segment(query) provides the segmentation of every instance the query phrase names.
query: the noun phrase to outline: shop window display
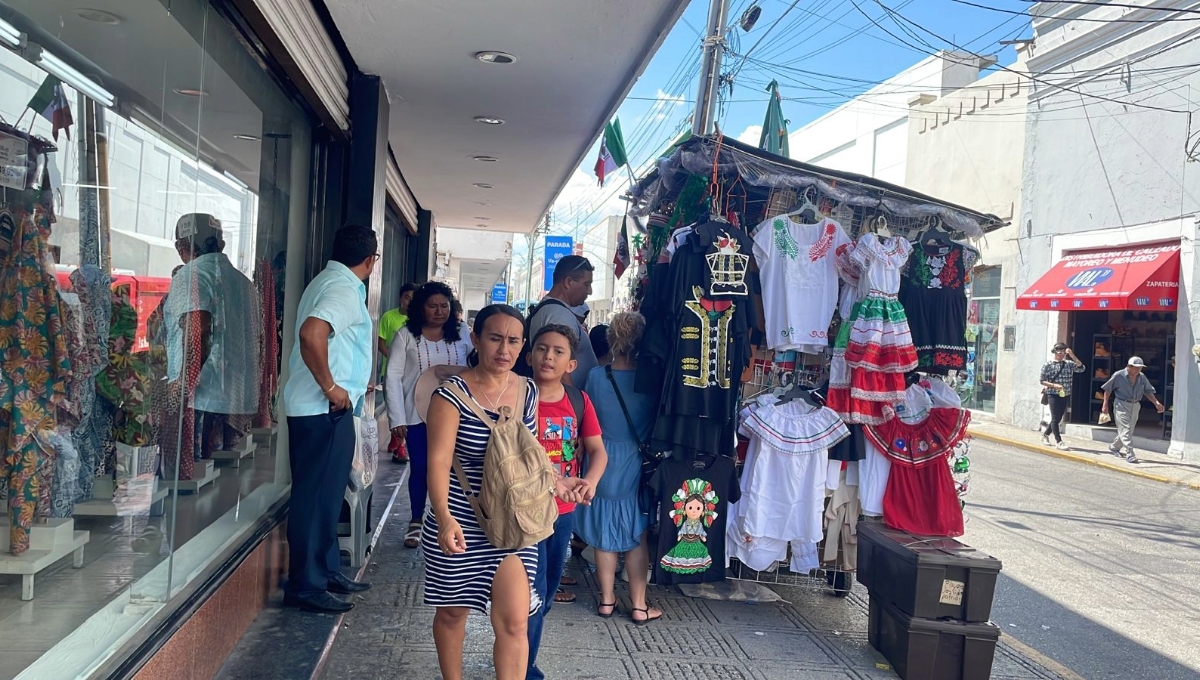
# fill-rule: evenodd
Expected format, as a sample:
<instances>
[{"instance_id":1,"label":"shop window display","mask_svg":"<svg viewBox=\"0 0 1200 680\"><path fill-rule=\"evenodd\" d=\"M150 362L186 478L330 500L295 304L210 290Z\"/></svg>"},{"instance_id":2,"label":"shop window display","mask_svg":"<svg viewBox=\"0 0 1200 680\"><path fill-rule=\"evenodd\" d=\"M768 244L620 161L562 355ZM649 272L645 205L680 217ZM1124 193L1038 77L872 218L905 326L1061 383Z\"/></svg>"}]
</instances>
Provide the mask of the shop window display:
<instances>
[{"instance_id":1,"label":"shop window display","mask_svg":"<svg viewBox=\"0 0 1200 680\"><path fill-rule=\"evenodd\" d=\"M304 233L308 184L311 122L244 48L229 21L200 0L123 2L119 14L79 9L64 0L0 0L0 151L0 353L4 362L0 386L0 490L6 511L0 546L0 677L75 677L57 646L70 636L95 642L90 652L73 643L71 658L83 669L112 653L114 643L171 600L287 497L287 460L274 434L284 312L296 299L283 286L288 237Z\"/></svg>"},{"instance_id":2,"label":"shop window display","mask_svg":"<svg viewBox=\"0 0 1200 680\"><path fill-rule=\"evenodd\" d=\"M965 377L958 388L965 407L991 413L995 412L997 365L1000 339L1001 267L976 270L969 285L969 303L967 309L967 361Z\"/></svg>"}]
</instances>

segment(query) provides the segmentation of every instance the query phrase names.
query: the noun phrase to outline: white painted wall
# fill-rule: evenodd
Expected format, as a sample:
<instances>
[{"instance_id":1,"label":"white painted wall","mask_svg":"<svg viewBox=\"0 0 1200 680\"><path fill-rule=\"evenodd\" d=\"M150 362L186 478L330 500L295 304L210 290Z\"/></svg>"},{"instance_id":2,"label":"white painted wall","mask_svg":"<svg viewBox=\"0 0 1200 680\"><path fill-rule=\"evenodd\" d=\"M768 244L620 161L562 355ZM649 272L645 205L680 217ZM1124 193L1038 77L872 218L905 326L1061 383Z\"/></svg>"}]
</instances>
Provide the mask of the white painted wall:
<instances>
[{"instance_id":1,"label":"white painted wall","mask_svg":"<svg viewBox=\"0 0 1200 680\"><path fill-rule=\"evenodd\" d=\"M791 158L834 169L858 173L901 184L906 176L908 129L908 102L915 94L926 93L941 96L973 82L978 78L980 62L978 58L963 53L943 52L927 58L789 135Z\"/></svg>"},{"instance_id":2,"label":"white painted wall","mask_svg":"<svg viewBox=\"0 0 1200 680\"><path fill-rule=\"evenodd\" d=\"M1200 43L1190 22L1146 23L1164 12L1130 8L1044 3L1032 7L1037 48L1029 64L1031 71L1059 87L1036 83L1030 96L1020 223L1020 266L1017 289L1024 290L1060 258L1064 250L1178 238L1182 241L1182 273L1177 345L1175 416L1171 453L1200 461L1200 419L1185 417L1200 413L1200 373L1190 351L1200 333L1200 259L1195 248L1197 229L1193 215L1200 213L1200 169L1185 157L1190 133L1186 111L1196 110L1200 89L1200 74L1191 65L1200 60ZM1061 314L1019 312L1017 374L1029 376L1030 388L1022 392L1014 410L1022 425L1033 426L1040 411L1034 373L1045 357L1046 349L1066 326ZM1157 9L1200 9L1196 0L1156 2ZM1075 21L1074 19L1127 19L1122 22Z\"/></svg>"},{"instance_id":3,"label":"white painted wall","mask_svg":"<svg viewBox=\"0 0 1200 680\"><path fill-rule=\"evenodd\" d=\"M1019 212L1029 86L1029 79L1008 71L999 71L942 97L927 95L912 99L907 126L907 165L902 184L918 191L1011 221ZM989 234L977 244L982 255L979 265L1001 267L1002 287L1000 324L1002 340L1004 326L1016 325L1015 294L1019 262L1015 224ZM996 370L996 419L1002 422L1013 422L1014 394L1028 388L1026 377L1014 374L1017 352L1000 349ZM1023 47L1010 70L1024 72L1026 52Z\"/></svg>"}]
</instances>

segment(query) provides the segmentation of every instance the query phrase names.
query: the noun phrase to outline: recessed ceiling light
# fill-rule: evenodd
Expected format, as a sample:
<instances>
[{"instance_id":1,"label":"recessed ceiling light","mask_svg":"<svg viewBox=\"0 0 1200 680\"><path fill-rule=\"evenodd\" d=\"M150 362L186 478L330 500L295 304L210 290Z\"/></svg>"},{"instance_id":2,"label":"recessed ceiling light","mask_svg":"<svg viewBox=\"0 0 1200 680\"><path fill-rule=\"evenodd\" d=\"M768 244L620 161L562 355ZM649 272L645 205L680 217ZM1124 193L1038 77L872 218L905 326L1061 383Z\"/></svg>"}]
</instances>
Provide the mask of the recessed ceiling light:
<instances>
[{"instance_id":1,"label":"recessed ceiling light","mask_svg":"<svg viewBox=\"0 0 1200 680\"><path fill-rule=\"evenodd\" d=\"M506 122L504 120L499 118L486 116L476 116L474 119L475 122L488 125L502 125Z\"/></svg>"},{"instance_id":2,"label":"recessed ceiling light","mask_svg":"<svg viewBox=\"0 0 1200 680\"><path fill-rule=\"evenodd\" d=\"M208 92L204 90L192 88L175 88L173 91L177 94L184 96L199 97L207 96Z\"/></svg>"},{"instance_id":3,"label":"recessed ceiling light","mask_svg":"<svg viewBox=\"0 0 1200 680\"><path fill-rule=\"evenodd\" d=\"M497 160L499 159L493 156L483 155L476 155L471 157L473 161L486 162L490 163L499 161Z\"/></svg>"},{"instance_id":4,"label":"recessed ceiling light","mask_svg":"<svg viewBox=\"0 0 1200 680\"><path fill-rule=\"evenodd\" d=\"M505 65L514 63L517 59L514 55L499 51L481 51L474 55L476 59L482 62L490 64Z\"/></svg>"},{"instance_id":5,"label":"recessed ceiling light","mask_svg":"<svg viewBox=\"0 0 1200 680\"><path fill-rule=\"evenodd\" d=\"M117 25L122 23L122 19L113 13L97 9L87 8L76 9L76 15L85 20L108 25Z\"/></svg>"},{"instance_id":6,"label":"recessed ceiling light","mask_svg":"<svg viewBox=\"0 0 1200 680\"><path fill-rule=\"evenodd\" d=\"M480 189L492 189L495 187L491 184L485 183L475 183L474 186Z\"/></svg>"},{"instance_id":7,"label":"recessed ceiling light","mask_svg":"<svg viewBox=\"0 0 1200 680\"><path fill-rule=\"evenodd\" d=\"M261 141L260 137L255 135L240 133L238 133L233 135L234 138L242 140L251 141Z\"/></svg>"},{"instance_id":8,"label":"recessed ceiling light","mask_svg":"<svg viewBox=\"0 0 1200 680\"><path fill-rule=\"evenodd\" d=\"M489 207L493 204L489 202L478 201L474 204L485 207Z\"/></svg>"},{"instance_id":9,"label":"recessed ceiling light","mask_svg":"<svg viewBox=\"0 0 1200 680\"><path fill-rule=\"evenodd\" d=\"M490 225L488 225L484 223L479 223L475 226L482 228L486 228Z\"/></svg>"},{"instance_id":10,"label":"recessed ceiling light","mask_svg":"<svg viewBox=\"0 0 1200 680\"><path fill-rule=\"evenodd\" d=\"M482 216L477 216L473 219L484 221L490 221L491 219L490 217Z\"/></svg>"}]
</instances>

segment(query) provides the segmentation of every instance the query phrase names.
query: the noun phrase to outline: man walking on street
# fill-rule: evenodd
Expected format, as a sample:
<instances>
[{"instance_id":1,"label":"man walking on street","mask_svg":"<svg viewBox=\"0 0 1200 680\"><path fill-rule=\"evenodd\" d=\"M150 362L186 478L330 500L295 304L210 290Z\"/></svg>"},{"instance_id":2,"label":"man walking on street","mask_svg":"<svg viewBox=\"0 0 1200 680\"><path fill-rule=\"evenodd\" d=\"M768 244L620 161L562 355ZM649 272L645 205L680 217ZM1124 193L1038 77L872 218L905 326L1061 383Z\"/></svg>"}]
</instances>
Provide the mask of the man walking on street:
<instances>
[{"instance_id":1,"label":"man walking on street","mask_svg":"<svg viewBox=\"0 0 1200 680\"><path fill-rule=\"evenodd\" d=\"M583 385L589 372L599 364L588 337L588 332L575 310L583 306L591 293L594 273L593 265L585 257L572 255L564 257L557 263L553 275L553 286L545 298L535 306L530 317L526 337L530 339L536 336L541 328L548 325L564 326L573 330L581 340L576 354L577 368L567 375L566 382L577 387Z\"/></svg>"},{"instance_id":2,"label":"man walking on street","mask_svg":"<svg viewBox=\"0 0 1200 680\"><path fill-rule=\"evenodd\" d=\"M372 325L366 306L366 281L379 258L377 237L370 228L346 225L335 234L332 256L325 269L308 285L299 303L297 336L289 360L289 377L283 393L288 424L292 489L288 523L289 569L285 603L313 612L338 613L353 609L353 605L329 594L353 594L371 587L342 575L337 526L356 444L353 414L360 413L369 384L375 343Z\"/></svg>"},{"instance_id":3,"label":"man walking on street","mask_svg":"<svg viewBox=\"0 0 1200 680\"><path fill-rule=\"evenodd\" d=\"M1165 411L1165 407L1155 396L1155 389L1143 373L1145 362L1139 357L1134 356L1129 359L1127 368L1114 373L1102 388L1105 394L1101 413L1109 413L1110 400L1114 402L1112 416L1117 428L1117 438L1110 447L1112 454L1125 457L1128 462L1135 464L1140 462L1136 455L1132 445L1133 430L1137 424L1140 411L1142 398L1148 398L1160 414Z\"/></svg>"}]
</instances>

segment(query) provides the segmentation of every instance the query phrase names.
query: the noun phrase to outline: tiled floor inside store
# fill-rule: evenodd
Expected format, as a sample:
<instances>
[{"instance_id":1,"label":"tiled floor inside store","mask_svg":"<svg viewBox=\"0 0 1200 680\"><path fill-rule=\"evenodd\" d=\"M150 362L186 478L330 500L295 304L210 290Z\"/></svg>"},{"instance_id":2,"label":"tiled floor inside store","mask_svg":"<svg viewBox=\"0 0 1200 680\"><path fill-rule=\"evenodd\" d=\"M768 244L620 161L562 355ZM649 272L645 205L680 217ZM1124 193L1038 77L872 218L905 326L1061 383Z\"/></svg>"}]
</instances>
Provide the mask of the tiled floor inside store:
<instances>
[{"instance_id":1,"label":"tiled floor inside store","mask_svg":"<svg viewBox=\"0 0 1200 680\"><path fill-rule=\"evenodd\" d=\"M35 598L31 601L21 601L21 577L12 575L0 575L0 656L0 680L10 680L98 611L169 557L172 542L168 540L170 523L174 517L176 543L182 545L237 505L240 500L262 485L273 480L275 473L275 455L261 447L253 458L244 459L240 468L220 467L221 475L198 494L179 494L177 512L172 513L174 494L166 498L157 514L125 517L76 517L75 529L90 531L90 541L85 548L83 569L73 569L69 555L39 574L35 578Z\"/></svg>"}]
</instances>

